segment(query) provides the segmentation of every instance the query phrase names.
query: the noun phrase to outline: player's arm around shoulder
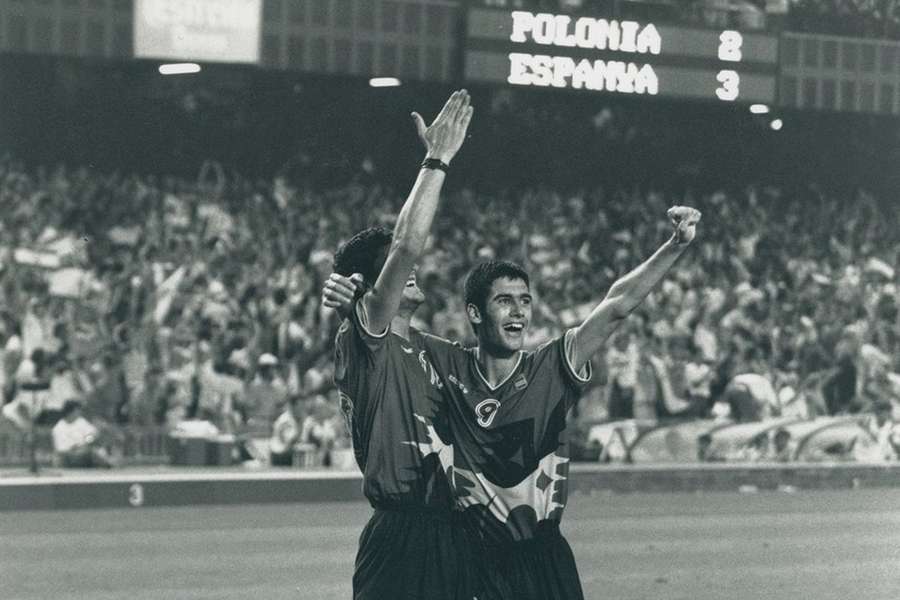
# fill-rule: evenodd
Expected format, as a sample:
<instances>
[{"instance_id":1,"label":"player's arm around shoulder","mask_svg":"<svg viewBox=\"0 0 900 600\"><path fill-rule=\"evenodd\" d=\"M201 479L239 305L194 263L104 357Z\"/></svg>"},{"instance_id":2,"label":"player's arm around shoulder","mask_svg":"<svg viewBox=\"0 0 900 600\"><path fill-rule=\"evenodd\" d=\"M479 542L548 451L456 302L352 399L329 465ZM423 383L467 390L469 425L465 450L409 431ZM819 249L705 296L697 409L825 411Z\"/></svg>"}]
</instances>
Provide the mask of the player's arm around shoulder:
<instances>
[{"instance_id":1,"label":"player's arm around shoulder","mask_svg":"<svg viewBox=\"0 0 900 600\"><path fill-rule=\"evenodd\" d=\"M467 356L467 351L460 342L451 340L422 331L419 331L420 342L425 350L430 352L433 351L440 353L455 354L462 356Z\"/></svg>"},{"instance_id":2,"label":"player's arm around shoulder","mask_svg":"<svg viewBox=\"0 0 900 600\"><path fill-rule=\"evenodd\" d=\"M441 376L448 376L454 373L458 374L469 361L469 352L457 341L453 341L435 335L419 331L417 338L417 345L426 352L428 358Z\"/></svg>"},{"instance_id":3,"label":"player's arm around shoulder","mask_svg":"<svg viewBox=\"0 0 900 600\"><path fill-rule=\"evenodd\" d=\"M379 346L381 341L387 337L388 328L375 328L370 322L366 303L362 301L366 295L372 294L370 290L358 298L357 297L363 290L363 276L357 273L347 277L332 272L324 286L322 292L322 305L334 309L340 318L341 323L336 336L338 346L354 333L370 346Z\"/></svg>"},{"instance_id":4,"label":"player's arm around shoulder","mask_svg":"<svg viewBox=\"0 0 900 600\"><path fill-rule=\"evenodd\" d=\"M698 210L689 207L677 206L669 209L667 215L674 227L673 235L646 261L613 283L607 294L582 324L572 329L571 356L572 365L578 373L602 347L608 338L639 305L675 264L696 235L696 226L702 216Z\"/></svg>"}]
</instances>

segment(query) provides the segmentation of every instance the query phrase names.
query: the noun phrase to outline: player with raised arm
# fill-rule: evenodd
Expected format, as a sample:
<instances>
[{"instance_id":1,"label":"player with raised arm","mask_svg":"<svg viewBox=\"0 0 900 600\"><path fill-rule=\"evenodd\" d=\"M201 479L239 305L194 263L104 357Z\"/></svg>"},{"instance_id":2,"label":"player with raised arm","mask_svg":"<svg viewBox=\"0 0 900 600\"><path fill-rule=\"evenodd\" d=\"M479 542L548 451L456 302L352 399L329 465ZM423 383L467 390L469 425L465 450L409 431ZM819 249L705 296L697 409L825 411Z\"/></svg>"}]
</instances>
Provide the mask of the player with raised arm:
<instances>
[{"instance_id":1,"label":"player with raised arm","mask_svg":"<svg viewBox=\"0 0 900 600\"><path fill-rule=\"evenodd\" d=\"M591 376L589 359L599 351L609 336L644 299L672 267L694 237L701 213L689 207L672 207L667 213L674 226L673 235L649 259L616 281L585 322L529 353L521 350L532 315L529 276L519 265L495 260L475 266L464 285L467 314L478 339L477 347L469 350L436 337L423 335L428 353L444 383L454 444L453 463L445 462L459 507L463 507L466 527L479 543L483 597L523 600L577 600L584 597L572 552L558 528L567 501L568 453L565 418ZM335 306L350 300L345 287L341 293L326 293L327 302Z\"/></svg>"},{"instance_id":2,"label":"player with raised arm","mask_svg":"<svg viewBox=\"0 0 900 600\"><path fill-rule=\"evenodd\" d=\"M422 350L418 333L409 326L412 315L425 298L416 285L414 266L423 251L436 210L448 166L463 143L473 110L466 90L455 92L429 127L416 112L413 117L427 153L414 186L399 215L393 233L383 228L370 228L354 236L335 254L335 272L350 276L355 274L362 294L342 324L335 338L335 381L340 391L342 407L350 428L356 460L364 476L363 491L375 511L361 535L353 579L354 600L418 599L471 600L461 554L450 520L453 500L439 454L450 452L446 410L438 387L441 383Z\"/></svg>"}]
</instances>

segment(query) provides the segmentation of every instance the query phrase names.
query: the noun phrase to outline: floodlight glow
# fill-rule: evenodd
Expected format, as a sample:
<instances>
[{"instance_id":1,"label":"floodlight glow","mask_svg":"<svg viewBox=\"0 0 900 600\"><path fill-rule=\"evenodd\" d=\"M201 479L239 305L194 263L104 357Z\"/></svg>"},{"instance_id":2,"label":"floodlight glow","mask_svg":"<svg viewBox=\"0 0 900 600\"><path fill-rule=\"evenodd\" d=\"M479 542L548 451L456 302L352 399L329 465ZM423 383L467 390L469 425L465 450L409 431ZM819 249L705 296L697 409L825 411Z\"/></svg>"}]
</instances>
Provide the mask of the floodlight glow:
<instances>
[{"instance_id":1,"label":"floodlight glow","mask_svg":"<svg viewBox=\"0 0 900 600\"><path fill-rule=\"evenodd\" d=\"M376 77L370 79L369 84L372 87L393 87L400 86L401 84L400 80L396 78L392 77Z\"/></svg>"},{"instance_id":2,"label":"floodlight glow","mask_svg":"<svg viewBox=\"0 0 900 600\"><path fill-rule=\"evenodd\" d=\"M783 126L783 121L777 118L770 122L770 127L772 130L777 131L781 130Z\"/></svg>"},{"instance_id":3,"label":"floodlight glow","mask_svg":"<svg viewBox=\"0 0 900 600\"><path fill-rule=\"evenodd\" d=\"M166 75L187 74L200 72L201 68L199 64L193 63L174 63L170 64L164 64L159 66L159 74Z\"/></svg>"},{"instance_id":4,"label":"floodlight glow","mask_svg":"<svg viewBox=\"0 0 900 600\"><path fill-rule=\"evenodd\" d=\"M752 104L750 107L750 112L754 114L766 114L770 112L770 110L768 106L764 104Z\"/></svg>"}]
</instances>

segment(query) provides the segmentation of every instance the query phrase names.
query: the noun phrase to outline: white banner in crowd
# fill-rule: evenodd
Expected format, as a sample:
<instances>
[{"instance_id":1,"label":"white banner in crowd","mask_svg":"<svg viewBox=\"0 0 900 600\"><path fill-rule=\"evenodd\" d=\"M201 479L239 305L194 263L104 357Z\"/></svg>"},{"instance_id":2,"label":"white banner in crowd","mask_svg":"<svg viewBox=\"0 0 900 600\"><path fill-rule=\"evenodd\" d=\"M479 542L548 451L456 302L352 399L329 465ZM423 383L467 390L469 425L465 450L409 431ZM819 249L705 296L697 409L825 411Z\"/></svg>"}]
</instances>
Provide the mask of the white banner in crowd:
<instances>
[{"instance_id":1,"label":"white banner in crowd","mask_svg":"<svg viewBox=\"0 0 900 600\"><path fill-rule=\"evenodd\" d=\"M49 291L51 295L58 297L71 298L75 299L84 295L95 282L91 274L82 269L72 267L70 268L64 268L54 271L48 275Z\"/></svg>"}]
</instances>

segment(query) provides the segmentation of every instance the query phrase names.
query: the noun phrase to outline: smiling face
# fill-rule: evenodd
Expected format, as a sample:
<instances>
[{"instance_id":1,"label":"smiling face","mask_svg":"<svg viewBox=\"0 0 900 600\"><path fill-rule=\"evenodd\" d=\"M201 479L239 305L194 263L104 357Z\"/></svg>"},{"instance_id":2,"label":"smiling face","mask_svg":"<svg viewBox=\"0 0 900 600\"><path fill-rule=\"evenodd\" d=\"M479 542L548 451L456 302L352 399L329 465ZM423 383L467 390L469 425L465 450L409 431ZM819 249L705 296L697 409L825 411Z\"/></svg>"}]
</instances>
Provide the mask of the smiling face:
<instances>
[{"instance_id":1,"label":"smiling face","mask_svg":"<svg viewBox=\"0 0 900 600\"><path fill-rule=\"evenodd\" d=\"M425 300L425 296L421 289L417 286L417 280L416 276L417 266L414 268L406 282L403 292L402 306L413 311L421 305Z\"/></svg>"},{"instance_id":2,"label":"smiling face","mask_svg":"<svg viewBox=\"0 0 900 600\"><path fill-rule=\"evenodd\" d=\"M413 313L425 302L425 296L421 289L417 286L417 273L418 265L416 264L410 274L406 281L402 296L400 310L409 313ZM383 268L390 250L390 245L388 242L379 250L379 254L375 264L376 268L375 273L379 274ZM368 283L370 287L375 285L375 279Z\"/></svg>"},{"instance_id":3,"label":"smiling face","mask_svg":"<svg viewBox=\"0 0 900 600\"><path fill-rule=\"evenodd\" d=\"M473 304L469 304L467 308L470 320L476 327L480 346L490 353L499 356L508 356L522 349L526 332L532 318L532 298L528 285L523 279L502 277L492 282L483 311Z\"/></svg>"}]
</instances>

